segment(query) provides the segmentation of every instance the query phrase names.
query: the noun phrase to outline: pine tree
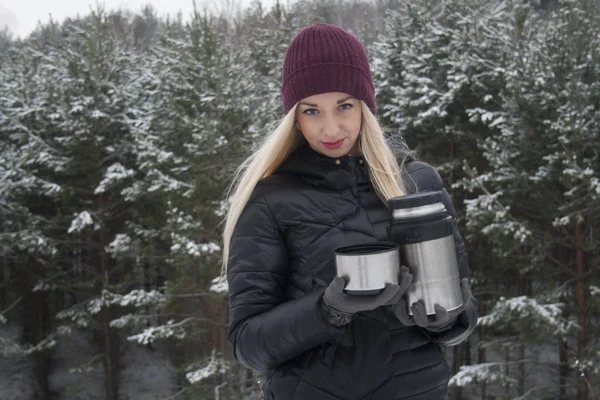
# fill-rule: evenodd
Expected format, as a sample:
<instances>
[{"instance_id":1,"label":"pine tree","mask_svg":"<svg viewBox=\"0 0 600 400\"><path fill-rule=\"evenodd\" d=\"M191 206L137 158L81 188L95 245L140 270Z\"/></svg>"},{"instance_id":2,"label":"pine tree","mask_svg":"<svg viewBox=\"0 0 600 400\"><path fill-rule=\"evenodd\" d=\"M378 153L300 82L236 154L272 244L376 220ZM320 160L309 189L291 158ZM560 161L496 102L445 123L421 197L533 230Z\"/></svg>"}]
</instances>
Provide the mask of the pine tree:
<instances>
[{"instance_id":1,"label":"pine tree","mask_svg":"<svg viewBox=\"0 0 600 400\"><path fill-rule=\"evenodd\" d=\"M47 139L43 115L48 106L49 99L40 94L40 87L44 87L43 75L46 69L44 56L35 45L24 44L10 48L3 59L0 74L0 157L3 161L0 166L0 252L2 284L0 290L0 321L17 327L22 334L14 340L2 341L3 352L17 357L30 358L37 364L35 386L30 389L36 393L43 393L45 389L45 372L48 361L48 349L54 343L47 339L49 313L46 294L41 291L40 281L52 271L56 261L58 247L50 232L51 222L47 204L55 202L62 194L63 187L55 178L55 173L63 169L66 160Z\"/></svg>"},{"instance_id":2,"label":"pine tree","mask_svg":"<svg viewBox=\"0 0 600 400\"><path fill-rule=\"evenodd\" d=\"M122 242L124 238L119 235L131 210L123 200L119 188L135 174L129 132L125 119L130 94L134 92L135 77L129 73L133 64L124 42L117 39L106 14L100 11L91 15L83 29L80 24L66 24L63 33L54 25L48 30L55 35L45 36L35 56L39 59L33 82L34 86L23 103L32 111L12 117L29 135L24 143L34 147L38 139L50 149L39 153L34 165L39 175L58 183L60 191L50 199L39 196L29 198L27 206L31 213L45 220L44 231L54 246L52 257L43 264L36 275L21 280L28 298L40 298L38 307L65 322L57 324L44 321L42 334L49 334L43 338L38 332L34 338L40 342L35 347L42 349L73 329L83 330L98 335L104 370L106 398L118 397L119 337L109 325L116 311L114 305L130 283L127 278L134 268L128 263L120 263L110 255L117 241ZM45 261L42 257L35 257L34 266Z\"/></svg>"},{"instance_id":3,"label":"pine tree","mask_svg":"<svg viewBox=\"0 0 600 400\"><path fill-rule=\"evenodd\" d=\"M157 257L148 261L150 268L162 271L158 289L165 289L166 302L154 309L160 317L156 319L140 319L134 313L114 321L115 326L126 327L136 326L137 332L128 339L147 345L164 339L172 342L175 362L181 369L184 380L181 388L192 396L204 395L223 383L230 365L226 359L225 326L227 322L226 303L220 284L220 233L218 227L223 215L223 195L233 167L232 160L249 147L254 134L253 124L265 122L254 119L264 89L257 85L258 73L248 69L246 55L227 42L228 32L219 18L197 11L188 25L171 24L148 55L146 69L139 81L142 89L138 92L144 99L130 117L129 122L133 135L141 177L123 191L130 200L155 212L144 219L139 218L130 226L139 234L148 234L148 251L154 251ZM140 330L140 321L149 325ZM233 390L227 386L222 393Z\"/></svg>"},{"instance_id":4,"label":"pine tree","mask_svg":"<svg viewBox=\"0 0 600 400\"><path fill-rule=\"evenodd\" d=\"M399 11L390 13L387 28L389 35L373 46L374 58L373 65L381 120L384 124L398 129L423 160L434 165L450 190L458 216L458 225L467 246L475 293L478 298L481 314L496 301L477 293L485 293L489 283L497 281L491 272L493 265L487 254L490 244L479 235L471 234L470 221L465 216L465 199L471 195L463 182L466 174L462 167L467 165L480 171L488 171L488 161L481 155L480 146L488 137L497 134L501 116L505 74L507 66L506 55L502 52L510 30L510 14L505 3L493 1L458 1L401 2ZM456 373L461 365L472 363L471 346L465 345L453 349L453 369ZM480 361L485 360L485 353L480 351L477 356ZM453 394L456 399L462 396L459 387Z\"/></svg>"},{"instance_id":5,"label":"pine tree","mask_svg":"<svg viewBox=\"0 0 600 400\"><path fill-rule=\"evenodd\" d=\"M537 344L536 348L558 348L559 356L560 398L571 398L571 389L577 387L578 399L587 399L588 383L581 375L596 368L595 351L588 342L589 332L597 329L589 318L591 306L588 302L590 282L594 282L595 244L591 230L597 223L597 154L589 145L597 136L597 112L591 104L597 104L598 42L582 38L596 37L599 31L598 16L587 2L564 2L547 20L541 19L527 6L515 7L515 35L507 53L513 55L506 84L507 92L503 103L504 117L499 126L501 134L487 139L482 148L494 172L476 175L470 182L487 191L469 203L467 210L472 229L495 239L499 245L493 247L498 259L511 264L505 267L520 270L518 295L511 299L501 298L490 315L483 318L482 323L504 336L516 332L515 343ZM516 375L506 362L501 375L506 383L506 392L518 394L535 393L536 398L556 398L556 389L532 386L519 377L526 369L539 370L538 362L526 367L525 352L515 355L506 350L506 355L520 365L516 381L510 380Z\"/></svg>"}]
</instances>

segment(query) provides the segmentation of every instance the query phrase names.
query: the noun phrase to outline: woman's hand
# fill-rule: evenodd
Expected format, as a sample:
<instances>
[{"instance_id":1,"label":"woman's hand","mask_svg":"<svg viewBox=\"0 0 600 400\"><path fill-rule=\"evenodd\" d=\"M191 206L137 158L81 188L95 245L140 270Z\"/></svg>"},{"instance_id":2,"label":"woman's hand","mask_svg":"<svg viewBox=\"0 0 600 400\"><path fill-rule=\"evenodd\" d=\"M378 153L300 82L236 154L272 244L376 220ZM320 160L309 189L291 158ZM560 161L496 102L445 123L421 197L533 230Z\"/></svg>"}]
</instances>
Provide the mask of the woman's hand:
<instances>
[{"instance_id":1,"label":"woman's hand","mask_svg":"<svg viewBox=\"0 0 600 400\"><path fill-rule=\"evenodd\" d=\"M451 327L458 316L466 307L472 295L467 277L461 280L461 287L463 299L463 303L459 308L449 311L437 304L434 305L435 313L433 316L427 315L423 301L414 302L411 306L412 316L408 315L408 307L405 297L400 298L397 303L393 305L392 309L397 317L403 324L408 326L413 325L417 325L430 331L439 332L449 329Z\"/></svg>"},{"instance_id":2,"label":"woman's hand","mask_svg":"<svg viewBox=\"0 0 600 400\"><path fill-rule=\"evenodd\" d=\"M351 316L357 312L368 311L384 305L391 305L397 303L402 296L406 291L411 282L413 277L405 266L401 266L399 284L389 284L380 294L363 296L346 294L343 290L346 284L345 279L336 276L325 291L322 300L322 311L327 320L334 325L340 326L349 322Z\"/></svg>"}]
</instances>

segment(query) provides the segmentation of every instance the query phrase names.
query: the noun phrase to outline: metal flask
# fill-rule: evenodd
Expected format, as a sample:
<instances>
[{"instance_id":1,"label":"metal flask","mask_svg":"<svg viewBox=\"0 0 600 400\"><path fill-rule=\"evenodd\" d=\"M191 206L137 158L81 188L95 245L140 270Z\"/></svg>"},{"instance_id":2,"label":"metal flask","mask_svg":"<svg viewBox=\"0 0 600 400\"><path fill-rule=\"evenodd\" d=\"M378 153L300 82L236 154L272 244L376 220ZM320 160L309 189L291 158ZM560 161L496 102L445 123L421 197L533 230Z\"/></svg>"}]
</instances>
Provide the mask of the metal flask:
<instances>
[{"instance_id":1,"label":"metal flask","mask_svg":"<svg viewBox=\"0 0 600 400\"><path fill-rule=\"evenodd\" d=\"M399 272L399 247L397 243L383 241L375 242L339 247L334 250L337 274L346 281L346 285L344 289L345 293L355 295L372 295L381 293L388 284L397 284Z\"/></svg>"},{"instance_id":2,"label":"metal flask","mask_svg":"<svg viewBox=\"0 0 600 400\"><path fill-rule=\"evenodd\" d=\"M408 267L413 276L413 280L407 292L409 309L411 315L410 305L419 300L424 302L427 314L435 314L434 305L438 304L449 311L459 308L463 302L460 284L460 278L454 242L454 226L453 219L442 202L442 193L438 191L426 191L395 198L389 200L388 205L390 212L390 222L387 228L387 235L389 240L400 245L400 264Z\"/></svg>"}]
</instances>

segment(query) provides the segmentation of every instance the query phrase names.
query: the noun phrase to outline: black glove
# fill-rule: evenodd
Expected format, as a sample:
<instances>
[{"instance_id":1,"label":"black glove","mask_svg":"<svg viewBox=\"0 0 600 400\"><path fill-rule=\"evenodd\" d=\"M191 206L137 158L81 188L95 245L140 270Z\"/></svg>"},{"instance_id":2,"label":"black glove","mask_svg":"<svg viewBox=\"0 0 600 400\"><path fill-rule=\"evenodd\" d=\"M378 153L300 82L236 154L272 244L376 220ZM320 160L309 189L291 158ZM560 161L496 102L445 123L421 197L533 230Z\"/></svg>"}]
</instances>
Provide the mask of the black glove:
<instances>
[{"instance_id":1,"label":"black glove","mask_svg":"<svg viewBox=\"0 0 600 400\"><path fill-rule=\"evenodd\" d=\"M468 279L464 278L460 282L463 300L463 304L459 308L449 311L437 304L434 305L435 315L431 316L426 314L425 306L422 300L413 303L411 307L412 317L408 313L408 307L405 297L401 297L397 303L392 306L393 312L402 323L407 326L416 325L433 332L440 332L449 329L454 323L459 314L466 308L468 303L472 296Z\"/></svg>"},{"instance_id":2,"label":"black glove","mask_svg":"<svg viewBox=\"0 0 600 400\"><path fill-rule=\"evenodd\" d=\"M413 277L405 266L400 267L400 280L399 284L389 284L380 294L360 296L361 295L350 295L343 292L346 283L344 279L340 277L335 277L325 291L321 303L321 308L328 321L334 325L339 326L343 325L349 322L352 315L358 312L372 310L380 306L396 304L406 291L411 282Z\"/></svg>"}]
</instances>

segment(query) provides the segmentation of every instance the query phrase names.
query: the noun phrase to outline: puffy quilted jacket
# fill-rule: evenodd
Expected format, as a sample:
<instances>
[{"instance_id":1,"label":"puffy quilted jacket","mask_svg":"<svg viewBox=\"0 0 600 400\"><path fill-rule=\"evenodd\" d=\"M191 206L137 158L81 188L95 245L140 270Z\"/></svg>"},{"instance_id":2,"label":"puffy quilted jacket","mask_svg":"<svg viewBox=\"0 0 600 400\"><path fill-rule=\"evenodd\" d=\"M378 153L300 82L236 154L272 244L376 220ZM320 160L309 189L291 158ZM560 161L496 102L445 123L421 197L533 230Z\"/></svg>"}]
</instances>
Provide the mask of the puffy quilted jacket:
<instances>
[{"instance_id":1,"label":"puffy quilted jacket","mask_svg":"<svg viewBox=\"0 0 600 400\"><path fill-rule=\"evenodd\" d=\"M466 339L476 325L476 305L473 299L449 331L433 333L415 326L402 326L388 305L355 315L350 323L338 329L327 322L320 311L319 303L325 289L334 277L335 265L333 249L339 246L386 239L387 207L376 197L369 179L366 163L362 157L350 156L334 159L325 156L302 144L284 163L276 174L259 182L240 218L232 237L228 267L230 325L228 331L228 341L237 360L251 369L266 371L267 379L265 398L281 400L392 400L396 399L431 400L446 398L449 370L440 345L454 345ZM443 190L445 206L454 214L454 209L438 173L429 164L410 160L405 165L407 191ZM463 242L456 229L455 240L461 276L468 276L468 262Z\"/></svg>"}]
</instances>

